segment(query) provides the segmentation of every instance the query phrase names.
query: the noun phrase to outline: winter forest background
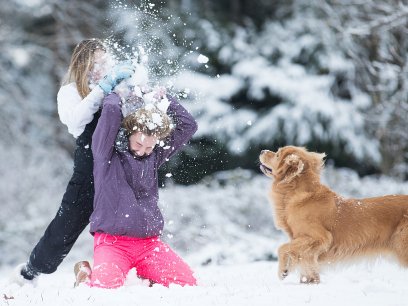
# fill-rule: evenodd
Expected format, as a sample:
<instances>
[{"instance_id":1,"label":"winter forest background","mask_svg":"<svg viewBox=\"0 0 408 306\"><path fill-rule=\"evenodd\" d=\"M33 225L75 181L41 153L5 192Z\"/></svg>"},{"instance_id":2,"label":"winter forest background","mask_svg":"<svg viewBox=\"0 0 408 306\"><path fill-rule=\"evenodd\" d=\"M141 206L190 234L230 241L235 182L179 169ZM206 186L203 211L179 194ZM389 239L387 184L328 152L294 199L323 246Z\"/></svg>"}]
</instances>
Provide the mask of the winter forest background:
<instances>
[{"instance_id":1,"label":"winter forest background","mask_svg":"<svg viewBox=\"0 0 408 306\"><path fill-rule=\"evenodd\" d=\"M266 196L270 182L258 172L258 154L261 149L274 149L287 144L306 146L309 150L327 153L324 182L343 195L358 197L391 193L408 193L408 102L408 5L406 0L369 1L351 0L334 1L286 0L233 0L103 1L11 0L2 2L0 10L0 143L0 195L2 210L0 219L0 265L12 265L24 261L56 212L72 170L73 138L59 121L56 106L56 95L62 77L67 69L73 47L83 38L98 37L119 43L125 50L142 45L148 54L151 81L166 85L197 118L200 128L188 147L166 166L161 173L161 203L166 221L165 239L192 262L201 265L276 259L276 246L285 238L273 227L272 212ZM70 256L90 257L92 245L88 234L84 233Z\"/></svg>"}]
</instances>

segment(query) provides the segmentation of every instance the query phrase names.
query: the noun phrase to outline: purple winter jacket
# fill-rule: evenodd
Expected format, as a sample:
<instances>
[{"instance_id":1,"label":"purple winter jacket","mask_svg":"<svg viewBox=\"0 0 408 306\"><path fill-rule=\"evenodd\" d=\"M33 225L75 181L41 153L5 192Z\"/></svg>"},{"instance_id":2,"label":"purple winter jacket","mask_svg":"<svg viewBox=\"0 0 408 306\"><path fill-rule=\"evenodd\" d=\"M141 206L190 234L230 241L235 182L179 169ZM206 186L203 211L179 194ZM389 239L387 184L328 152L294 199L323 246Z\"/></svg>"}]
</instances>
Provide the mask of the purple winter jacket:
<instances>
[{"instance_id":1,"label":"purple winter jacket","mask_svg":"<svg viewBox=\"0 0 408 306\"><path fill-rule=\"evenodd\" d=\"M160 166L189 140L197 129L197 124L193 117L174 99L169 97L170 104L167 112L174 118L176 126L171 133L164 147L156 146L150 155L141 159L136 158L129 152L120 152L115 149L115 140L121 124L122 118L121 109L119 105L120 99L117 94L111 94L104 98L102 112L96 128L92 138L92 149L94 160L94 183L95 187L94 210L90 218L90 233L101 232L117 235L146 238L160 235L163 229L163 217L158 206L158 170Z\"/></svg>"}]
</instances>

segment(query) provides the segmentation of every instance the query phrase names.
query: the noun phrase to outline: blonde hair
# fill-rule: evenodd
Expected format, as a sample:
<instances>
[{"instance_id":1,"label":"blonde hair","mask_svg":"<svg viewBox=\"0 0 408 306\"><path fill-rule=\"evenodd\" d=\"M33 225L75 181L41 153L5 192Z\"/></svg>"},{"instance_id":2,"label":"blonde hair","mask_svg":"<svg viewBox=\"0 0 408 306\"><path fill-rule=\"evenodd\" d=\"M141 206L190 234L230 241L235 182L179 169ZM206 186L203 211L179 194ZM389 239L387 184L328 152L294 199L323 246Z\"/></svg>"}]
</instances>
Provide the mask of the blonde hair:
<instances>
[{"instance_id":1,"label":"blonde hair","mask_svg":"<svg viewBox=\"0 0 408 306\"><path fill-rule=\"evenodd\" d=\"M67 74L65 76L62 84L65 85L75 81L77 88L78 92L83 99L90 93L89 82L89 72L93 69L94 63L94 52L98 50L107 51L102 41L95 38L82 40L75 48L73 52Z\"/></svg>"},{"instance_id":2,"label":"blonde hair","mask_svg":"<svg viewBox=\"0 0 408 306\"><path fill-rule=\"evenodd\" d=\"M171 133L172 127L172 123L170 117L165 113L157 109L153 110L142 108L127 116L123 119L122 126L125 130L128 137L135 133L140 132L148 136L154 136L160 139L167 137ZM155 115L161 121L160 124L155 123Z\"/></svg>"}]
</instances>

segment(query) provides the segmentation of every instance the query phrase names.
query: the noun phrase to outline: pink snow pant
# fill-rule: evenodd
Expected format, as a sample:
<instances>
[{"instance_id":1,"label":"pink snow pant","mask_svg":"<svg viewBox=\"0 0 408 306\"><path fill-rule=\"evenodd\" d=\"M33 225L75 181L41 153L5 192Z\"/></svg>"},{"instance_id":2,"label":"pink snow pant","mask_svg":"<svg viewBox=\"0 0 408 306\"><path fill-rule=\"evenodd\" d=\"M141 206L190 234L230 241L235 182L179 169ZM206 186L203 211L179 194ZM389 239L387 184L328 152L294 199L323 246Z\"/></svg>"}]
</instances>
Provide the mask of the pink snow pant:
<instances>
[{"instance_id":1,"label":"pink snow pant","mask_svg":"<svg viewBox=\"0 0 408 306\"><path fill-rule=\"evenodd\" d=\"M171 284L177 284L182 286L189 285L196 285L196 280L190 267L173 251L157 237L149 238L139 238L123 236L115 236L104 233L95 233L94 238L94 261L91 279L90 286L105 288L116 288L122 286L130 269L135 268L138 276L168 287Z\"/></svg>"}]
</instances>

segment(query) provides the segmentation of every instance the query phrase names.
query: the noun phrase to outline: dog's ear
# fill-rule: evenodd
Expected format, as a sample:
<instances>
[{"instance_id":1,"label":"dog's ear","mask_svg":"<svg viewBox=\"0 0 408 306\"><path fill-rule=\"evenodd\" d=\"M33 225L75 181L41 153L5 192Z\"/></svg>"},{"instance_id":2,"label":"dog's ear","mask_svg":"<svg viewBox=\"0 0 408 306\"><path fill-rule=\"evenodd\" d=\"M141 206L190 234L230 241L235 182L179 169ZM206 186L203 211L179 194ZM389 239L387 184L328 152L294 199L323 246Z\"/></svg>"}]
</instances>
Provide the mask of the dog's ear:
<instances>
[{"instance_id":1,"label":"dog's ear","mask_svg":"<svg viewBox=\"0 0 408 306\"><path fill-rule=\"evenodd\" d=\"M302 172L304 168L304 163L300 157L298 155L294 154L290 154L284 158L284 169L283 167L284 172L284 176L282 180L281 179L281 183L288 183L292 181L295 177L300 175Z\"/></svg>"}]
</instances>

